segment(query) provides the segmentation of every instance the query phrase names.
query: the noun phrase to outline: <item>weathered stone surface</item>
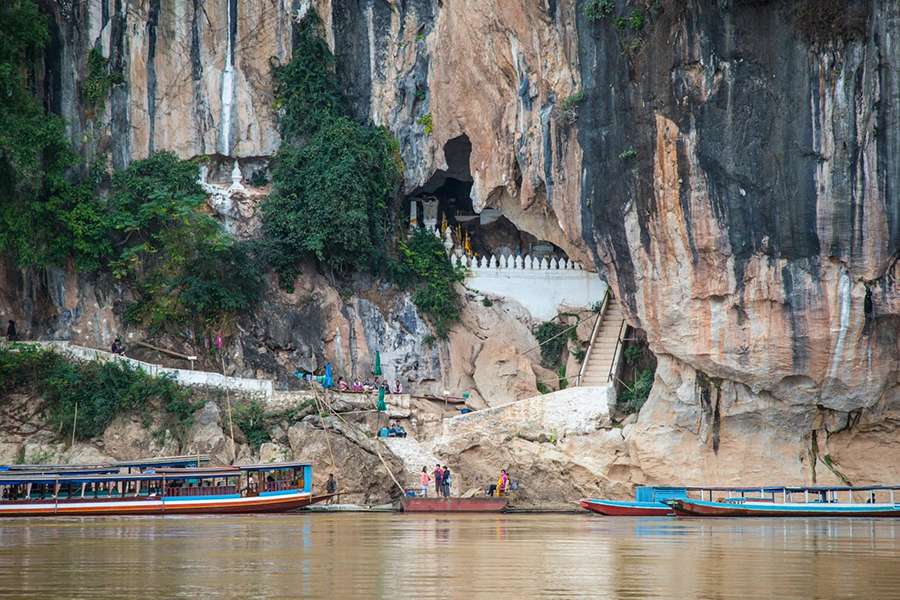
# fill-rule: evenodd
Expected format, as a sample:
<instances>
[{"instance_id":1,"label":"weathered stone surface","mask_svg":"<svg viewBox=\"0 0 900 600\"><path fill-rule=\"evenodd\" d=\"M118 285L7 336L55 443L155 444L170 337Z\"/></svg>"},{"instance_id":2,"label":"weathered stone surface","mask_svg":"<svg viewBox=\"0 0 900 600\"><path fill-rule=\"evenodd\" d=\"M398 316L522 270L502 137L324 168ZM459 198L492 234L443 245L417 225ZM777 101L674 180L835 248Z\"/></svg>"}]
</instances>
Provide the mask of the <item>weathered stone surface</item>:
<instances>
[{"instance_id":1,"label":"weathered stone surface","mask_svg":"<svg viewBox=\"0 0 900 600\"><path fill-rule=\"evenodd\" d=\"M374 445L380 443L370 438L362 437L356 430L346 427L338 419L326 418L327 426L335 431L327 431L318 427L321 423L317 417L307 417L304 421L292 425L288 433L294 460L309 461L315 465L313 486L317 492L324 493L328 473L334 473L337 480L342 502L378 503L397 496L399 492L375 451ZM402 463L383 445L378 450L398 479L404 479Z\"/></svg>"},{"instance_id":2,"label":"weathered stone surface","mask_svg":"<svg viewBox=\"0 0 900 600\"><path fill-rule=\"evenodd\" d=\"M290 460L290 448L277 443L266 442L261 445L259 451L259 463L283 462L289 460Z\"/></svg>"},{"instance_id":3,"label":"weathered stone surface","mask_svg":"<svg viewBox=\"0 0 900 600\"><path fill-rule=\"evenodd\" d=\"M216 402L209 401L195 414L193 426L188 434L185 450L189 454L207 454L217 464L231 464L235 458L237 448L233 447L233 443L225 434L222 427L221 412Z\"/></svg>"},{"instance_id":4,"label":"weathered stone surface","mask_svg":"<svg viewBox=\"0 0 900 600\"><path fill-rule=\"evenodd\" d=\"M526 310L515 302L498 300L488 307L478 302L468 302L464 305L460 324L451 329L448 346L450 371L446 379L449 390L458 394L464 391L477 392L471 403L477 409L483 399L485 406L496 406L538 394L537 383L541 380L550 390L559 387L554 373L540 366L540 354L537 341L531 331L531 319Z\"/></svg>"},{"instance_id":5,"label":"weathered stone surface","mask_svg":"<svg viewBox=\"0 0 900 600\"><path fill-rule=\"evenodd\" d=\"M116 418L105 430L101 439L105 453L120 460L126 460L178 454L179 448L177 441L169 433L162 436L153 434L160 426L159 422L147 420L147 415L125 415Z\"/></svg>"}]
</instances>

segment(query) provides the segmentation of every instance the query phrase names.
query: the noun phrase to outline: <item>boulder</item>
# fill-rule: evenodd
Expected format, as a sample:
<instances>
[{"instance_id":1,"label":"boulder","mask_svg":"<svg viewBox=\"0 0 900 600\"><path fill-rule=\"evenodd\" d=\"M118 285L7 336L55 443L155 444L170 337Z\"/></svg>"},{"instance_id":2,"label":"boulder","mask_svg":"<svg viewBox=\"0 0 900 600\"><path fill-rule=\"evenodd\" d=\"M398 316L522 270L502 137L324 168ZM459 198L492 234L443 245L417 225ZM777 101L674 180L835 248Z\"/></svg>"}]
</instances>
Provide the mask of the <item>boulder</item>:
<instances>
[{"instance_id":1,"label":"boulder","mask_svg":"<svg viewBox=\"0 0 900 600\"><path fill-rule=\"evenodd\" d=\"M367 437L347 426L331 418L325 419L331 431L322 430L322 421L315 417L307 417L301 422L293 424L288 432L293 459L312 463L314 476L313 485L315 493L324 493L325 485L329 473L334 473L338 483L338 489L342 492L341 501L368 504L375 504L389 501L399 495L399 491L377 454L376 447L397 479L403 481L405 477L402 464L385 446L375 439Z\"/></svg>"},{"instance_id":2,"label":"boulder","mask_svg":"<svg viewBox=\"0 0 900 600\"><path fill-rule=\"evenodd\" d=\"M233 442L226 437L222 427L220 410L216 402L210 401L195 413L193 426L188 434L185 450L187 454L208 454L215 464L231 464L236 457Z\"/></svg>"}]
</instances>

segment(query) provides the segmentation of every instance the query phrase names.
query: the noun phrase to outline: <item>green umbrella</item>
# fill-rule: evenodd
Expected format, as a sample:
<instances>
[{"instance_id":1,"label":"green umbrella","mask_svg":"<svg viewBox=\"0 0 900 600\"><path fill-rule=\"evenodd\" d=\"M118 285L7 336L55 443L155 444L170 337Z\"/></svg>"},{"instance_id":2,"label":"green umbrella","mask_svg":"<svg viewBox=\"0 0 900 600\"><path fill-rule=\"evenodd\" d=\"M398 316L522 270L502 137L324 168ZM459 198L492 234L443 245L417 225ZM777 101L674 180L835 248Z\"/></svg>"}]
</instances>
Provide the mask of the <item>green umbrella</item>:
<instances>
[{"instance_id":1,"label":"green umbrella","mask_svg":"<svg viewBox=\"0 0 900 600\"><path fill-rule=\"evenodd\" d=\"M381 412L386 412L385 391L382 386L379 390L378 399L376 405L376 409Z\"/></svg>"},{"instance_id":2,"label":"green umbrella","mask_svg":"<svg viewBox=\"0 0 900 600\"><path fill-rule=\"evenodd\" d=\"M375 356L375 361L373 371L373 376L381 376L382 374L380 352L376 351Z\"/></svg>"}]
</instances>

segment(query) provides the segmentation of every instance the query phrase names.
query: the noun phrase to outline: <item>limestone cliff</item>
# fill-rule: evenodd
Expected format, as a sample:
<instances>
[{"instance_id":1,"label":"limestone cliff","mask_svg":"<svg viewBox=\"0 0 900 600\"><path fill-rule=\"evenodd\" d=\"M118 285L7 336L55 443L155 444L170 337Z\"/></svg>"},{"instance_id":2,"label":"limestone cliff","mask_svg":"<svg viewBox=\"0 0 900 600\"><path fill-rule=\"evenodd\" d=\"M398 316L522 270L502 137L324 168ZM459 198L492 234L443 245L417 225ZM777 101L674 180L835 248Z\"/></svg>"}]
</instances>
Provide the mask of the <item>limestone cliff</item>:
<instances>
[{"instance_id":1,"label":"limestone cliff","mask_svg":"<svg viewBox=\"0 0 900 600\"><path fill-rule=\"evenodd\" d=\"M585 0L271 0L131 0L71 3L43 1L56 26L43 84L49 104L67 119L72 139L87 159L107 153L115 167L163 148L210 161L212 179L224 183L233 158L246 173L266 163L278 145L268 64L291 57L291 22L313 8L321 15L337 60L337 71L359 117L386 125L399 140L405 167L405 192L429 189L447 175L471 178L473 206L498 208L518 227L565 248L570 256L592 261L626 307L630 324L643 330L660 361L652 396L636 423L624 430L634 480L808 480L842 476L855 482L897 478L896 414L900 403L900 54L900 8L894 0L618 0L606 16L595 17ZM314 356L356 362L354 339L376 346L389 339L434 381L475 382L492 377L468 350L477 336L481 359L504 352L503 336L531 336L508 317L498 336L473 332L471 319L442 350L423 347L420 320L401 297L378 309L362 293L346 304L333 289L311 274L300 287L313 303L272 291L259 314L248 316L238 351L247 370L282 374ZM86 332L104 342L118 330L111 307L116 291L59 271L41 278L0 271L0 308L16 311L42 331ZM104 114L89 119L76 91L89 48L98 46L125 78L114 87ZM321 322L319 332L298 338L296 328ZM463 138L472 146L467 165L457 151ZM527 395L537 378L533 361L516 370L530 371Z\"/></svg>"}]
</instances>

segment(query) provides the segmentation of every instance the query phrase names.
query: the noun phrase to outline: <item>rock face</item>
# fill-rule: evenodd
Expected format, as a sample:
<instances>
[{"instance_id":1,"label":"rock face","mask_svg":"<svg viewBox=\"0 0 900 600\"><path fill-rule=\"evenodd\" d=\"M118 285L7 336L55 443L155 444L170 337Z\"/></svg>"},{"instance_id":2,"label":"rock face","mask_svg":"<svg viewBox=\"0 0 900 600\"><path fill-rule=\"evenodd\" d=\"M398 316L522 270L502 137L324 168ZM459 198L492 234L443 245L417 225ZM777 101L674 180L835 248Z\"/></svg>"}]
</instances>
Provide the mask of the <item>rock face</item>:
<instances>
[{"instance_id":1,"label":"rock face","mask_svg":"<svg viewBox=\"0 0 900 600\"><path fill-rule=\"evenodd\" d=\"M322 17L341 79L358 116L387 126L400 141L408 192L431 189L447 176L471 179L473 206L500 208L518 227L561 246L572 258L593 261L622 301L632 325L643 329L660 363L653 391L637 422L622 431L629 455L628 479L750 482L755 479L864 481L895 477L900 380L900 8L893 0L696 0L617 4L613 17L591 21L573 0L473 0L352 3L330 1L193 4L187 0L130 0L120 3L44 2L56 22L43 85L50 106L67 118L72 139L87 160L108 153L117 168L161 148L217 164L228 157L262 164L277 148L268 61L289 59L291 20L314 7ZM293 296L271 290L259 314L248 316L234 351L239 369L288 377L293 369L330 359L347 373L367 374L373 349L384 349L397 375L440 389L469 389L486 406L533 393L544 374L522 351L528 347L528 326L471 305L446 348L424 346L426 328L405 297L358 293L347 302L319 276L307 275ZM0 311L22 319L38 330L107 343L121 328L115 309L122 292L62 270L35 277L0 266ZM89 49L96 45L123 76L100 115L89 116L77 89ZM538 442L520 441L503 452L543 452ZM614 25L637 8L645 19ZM460 164L460 146L472 146L468 164ZM230 159L211 176L226 181ZM583 448L605 455L594 443L582 440ZM427 115L434 126L429 135L420 123Z\"/></svg>"},{"instance_id":2,"label":"rock face","mask_svg":"<svg viewBox=\"0 0 900 600\"><path fill-rule=\"evenodd\" d=\"M344 426L338 419L326 418L330 432L316 425L322 425L317 417L307 417L304 421L291 426L288 435L294 460L307 461L315 464L313 488L324 491L329 472L335 473L342 502L377 503L399 495L399 491L378 456L375 446L381 442L361 436L356 430ZM406 478L402 463L385 447L381 446L378 450L396 477L403 482Z\"/></svg>"}]
</instances>

